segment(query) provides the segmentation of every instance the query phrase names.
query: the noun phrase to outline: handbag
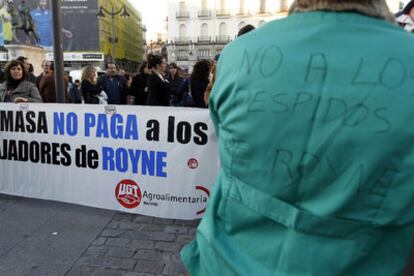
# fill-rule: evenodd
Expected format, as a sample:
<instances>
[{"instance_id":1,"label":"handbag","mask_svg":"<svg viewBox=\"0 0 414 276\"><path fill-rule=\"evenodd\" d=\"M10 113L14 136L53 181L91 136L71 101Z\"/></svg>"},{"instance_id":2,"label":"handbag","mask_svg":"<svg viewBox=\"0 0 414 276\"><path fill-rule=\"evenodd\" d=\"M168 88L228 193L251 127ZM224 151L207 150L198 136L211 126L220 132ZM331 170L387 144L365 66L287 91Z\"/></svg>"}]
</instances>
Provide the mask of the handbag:
<instances>
[{"instance_id":1,"label":"handbag","mask_svg":"<svg viewBox=\"0 0 414 276\"><path fill-rule=\"evenodd\" d=\"M102 90L99 94L95 95L96 98L98 98L98 104L102 104L107 105L108 103L107 101L108 97L105 91Z\"/></svg>"},{"instance_id":2,"label":"handbag","mask_svg":"<svg viewBox=\"0 0 414 276\"><path fill-rule=\"evenodd\" d=\"M188 83L187 85L188 87L188 91L185 93L184 93L182 101L182 106L187 107L193 107L194 105L194 100L192 95L191 84L191 78L189 78L187 79Z\"/></svg>"}]
</instances>

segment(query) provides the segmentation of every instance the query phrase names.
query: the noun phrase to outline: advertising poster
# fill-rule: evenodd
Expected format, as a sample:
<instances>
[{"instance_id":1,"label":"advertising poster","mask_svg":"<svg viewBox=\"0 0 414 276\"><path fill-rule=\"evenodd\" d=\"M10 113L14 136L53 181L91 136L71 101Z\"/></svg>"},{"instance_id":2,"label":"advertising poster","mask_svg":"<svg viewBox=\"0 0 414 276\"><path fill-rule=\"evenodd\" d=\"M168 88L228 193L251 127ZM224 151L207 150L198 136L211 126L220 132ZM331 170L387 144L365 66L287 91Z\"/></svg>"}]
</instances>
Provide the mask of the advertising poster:
<instances>
[{"instance_id":1,"label":"advertising poster","mask_svg":"<svg viewBox=\"0 0 414 276\"><path fill-rule=\"evenodd\" d=\"M6 17L10 17L11 27L15 35L12 38L10 43L18 43L36 45L35 34L38 38L38 45L50 51L53 45L52 18L50 0L28 0L24 1L18 0L4 3L0 2L5 8L0 9L0 13L6 13ZM63 29L62 27L63 46L65 51L98 51L100 46L99 43L99 20L96 16L98 9L98 0L62 0L61 8ZM34 33L30 31L28 36L23 29L33 29Z\"/></svg>"}]
</instances>

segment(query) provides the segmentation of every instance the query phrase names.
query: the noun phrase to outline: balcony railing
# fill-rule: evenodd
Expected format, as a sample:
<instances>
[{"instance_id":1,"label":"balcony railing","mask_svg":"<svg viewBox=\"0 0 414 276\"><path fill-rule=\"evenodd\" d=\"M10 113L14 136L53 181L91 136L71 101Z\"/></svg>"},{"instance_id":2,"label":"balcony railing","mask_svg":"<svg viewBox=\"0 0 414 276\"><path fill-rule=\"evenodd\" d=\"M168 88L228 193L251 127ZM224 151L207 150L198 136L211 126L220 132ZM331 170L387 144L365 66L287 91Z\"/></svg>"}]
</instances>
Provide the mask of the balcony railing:
<instances>
[{"instance_id":1,"label":"balcony railing","mask_svg":"<svg viewBox=\"0 0 414 276\"><path fill-rule=\"evenodd\" d=\"M189 18L189 12L187 11L178 11L176 14L176 18L179 19L185 19Z\"/></svg>"},{"instance_id":2,"label":"balcony railing","mask_svg":"<svg viewBox=\"0 0 414 276\"><path fill-rule=\"evenodd\" d=\"M226 44L226 43L230 42L230 36L226 35L220 35L222 36L217 36L216 39L216 43Z\"/></svg>"},{"instance_id":3,"label":"balcony railing","mask_svg":"<svg viewBox=\"0 0 414 276\"><path fill-rule=\"evenodd\" d=\"M220 9L216 11L216 16L219 17L223 17L230 16L230 11L227 9Z\"/></svg>"},{"instance_id":4,"label":"balcony railing","mask_svg":"<svg viewBox=\"0 0 414 276\"><path fill-rule=\"evenodd\" d=\"M210 18L211 16L211 10L202 10L198 12L198 17L201 18Z\"/></svg>"},{"instance_id":5,"label":"balcony railing","mask_svg":"<svg viewBox=\"0 0 414 276\"><path fill-rule=\"evenodd\" d=\"M197 42L200 43L210 43L211 41L211 37L209 36L200 36L197 38Z\"/></svg>"},{"instance_id":6,"label":"balcony railing","mask_svg":"<svg viewBox=\"0 0 414 276\"><path fill-rule=\"evenodd\" d=\"M210 60L214 57L208 56L198 56L197 59L198 61L203 60Z\"/></svg>"},{"instance_id":7,"label":"balcony railing","mask_svg":"<svg viewBox=\"0 0 414 276\"><path fill-rule=\"evenodd\" d=\"M183 55L181 56L177 56L177 61L188 61L189 60L189 56L187 55Z\"/></svg>"},{"instance_id":8,"label":"balcony railing","mask_svg":"<svg viewBox=\"0 0 414 276\"><path fill-rule=\"evenodd\" d=\"M189 37L182 37L184 36L180 37L182 36L178 37L175 40L175 44L179 45L183 45L190 44L190 42L191 42Z\"/></svg>"}]
</instances>

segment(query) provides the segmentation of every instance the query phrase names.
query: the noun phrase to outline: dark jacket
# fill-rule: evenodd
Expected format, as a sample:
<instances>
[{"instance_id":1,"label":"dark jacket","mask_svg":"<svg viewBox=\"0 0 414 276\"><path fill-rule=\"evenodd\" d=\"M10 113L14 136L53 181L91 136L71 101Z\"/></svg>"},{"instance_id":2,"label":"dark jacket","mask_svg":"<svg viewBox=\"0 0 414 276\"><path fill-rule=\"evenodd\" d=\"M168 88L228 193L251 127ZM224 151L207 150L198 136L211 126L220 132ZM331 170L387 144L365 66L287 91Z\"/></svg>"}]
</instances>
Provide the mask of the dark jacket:
<instances>
[{"instance_id":1,"label":"dark jacket","mask_svg":"<svg viewBox=\"0 0 414 276\"><path fill-rule=\"evenodd\" d=\"M168 80L170 84L170 95L172 104L176 106L177 105L179 105L179 89L183 83L184 81L184 79L178 76L177 76L173 79L170 77Z\"/></svg>"},{"instance_id":2,"label":"dark jacket","mask_svg":"<svg viewBox=\"0 0 414 276\"><path fill-rule=\"evenodd\" d=\"M169 91L170 87L168 82L164 81L155 73L151 73L148 78L148 92L147 105L160 106L169 106L170 104L169 95Z\"/></svg>"},{"instance_id":3,"label":"dark jacket","mask_svg":"<svg viewBox=\"0 0 414 276\"><path fill-rule=\"evenodd\" d=\"M126 100L128 89L125 84L124 78L122 76L118 75L113 76L113 80L112 80L114 84L119 90L120 95L113 95L113 92L110 86L108 84L109 78L106 74L101 76L98 79L97 85L101 87L101 90L104 90L108 96L108 104L126 104Z\"/></svg>"},{"instance_id":4,"label":"dark jacket","mask_svg":"<svg viewBox=\"0 0 414 276\"><path fill-rule=\"evenodd\" d=\"M19 83L19 85L11 92L10 101L14 102L15 98L20 97L26 98L30 102L42 102L42 99L38 90L34 83L24 80ZM0 102L4 102L6 97L7 87L7 82L3 82L0 86Z\"/></svg>"},{"instance_id":5,"label":"dark jacket","mask_svg":"<svg viewBox=\"0 0 414 276\"><path fill-rule=\"evenodd\" d=\"M204 94L209 83L209 79L203 80L199 80L193 79L190 77L188 77L181 86L179 90L179 96L178 100L180 103L183 99L184 94L188 92L191 85L191 92L193 99L194 103L192 107L205 108L207 107L204 101ZM190 81L191 83L189 87L189 85Z\"/></svg>"},{"instance_id":6,"label":"dark jacket","mask_svg":"<svg viewBox=\"0 0 414 276\"><path fill-rule=\"evenodd\" d=\"M97 85L92 83L91 82L86 80L82 80L81 83L81 92L85 103L88 104L99 104L99 99L95 96L101 93L100 92L103 90Z\"/></svg>"},{"instance_id":7,"label":"dark jacket","mask_svg":"<svg viewBox=\"0 0 414 276\"><path fill-rule=\"evenodd\" d=\"M146 103L148 92L148 88L147 83L148 75L146 74L139 74L134 77L130 88L130 95L134 96L135 98L135 105L145 105Z\"/></svg>"},{"instance_id":8,"label":"dark jacket","mask_svg":"<svg viewBox=\"0 0 414 276\"><path fill-rule=\"evenodd\" d=\"M28 75L28 81L33 82L31 83L37 84L37 78L33 73L29 72Z\"/></svg>"}]
</instances>

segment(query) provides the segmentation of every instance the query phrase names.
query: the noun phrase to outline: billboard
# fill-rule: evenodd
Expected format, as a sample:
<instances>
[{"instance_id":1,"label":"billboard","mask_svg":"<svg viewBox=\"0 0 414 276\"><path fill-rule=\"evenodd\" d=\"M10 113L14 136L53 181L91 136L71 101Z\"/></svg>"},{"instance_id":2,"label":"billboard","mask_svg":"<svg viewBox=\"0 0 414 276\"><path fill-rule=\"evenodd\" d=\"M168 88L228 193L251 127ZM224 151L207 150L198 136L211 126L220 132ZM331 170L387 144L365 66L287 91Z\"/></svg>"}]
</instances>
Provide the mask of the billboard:
<instances>
[{"instance_id":1,"label":"billboard","mask_svg":"<svg viewBox=\"0 0 414 276\"><path fill-rule=\"evenodd\" d=\"M5 41L11 43L18 43L36 45L43 47L49 50L53 47L53 42L51 4L51 0L32 0L18 1L7 1L4 6L0 9L0 13L4 14L5 10L9 15L9 22L11 22L13 33L11 41ZM96 15L98 11L98 0L62 0L61 8L62 16L62 27L63 46L65 51L100 51L99 36L99 24ZM34 33L40 38L36 44L35 34L30 33L28 37L23 30L28 29L33 25ZM5 18L2 17L2 22L6 21Z\"/></svg>"}]
</instances>

